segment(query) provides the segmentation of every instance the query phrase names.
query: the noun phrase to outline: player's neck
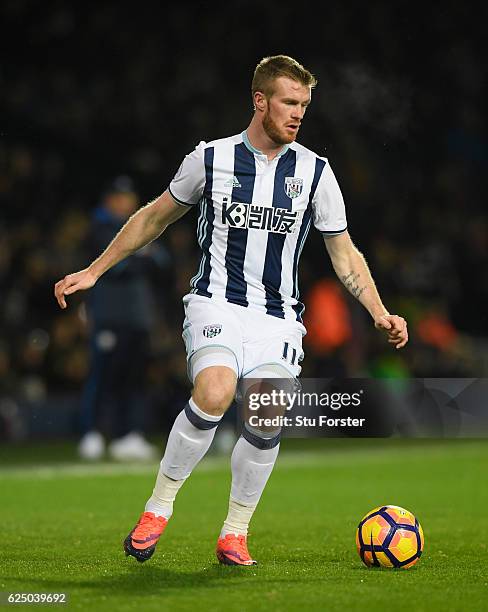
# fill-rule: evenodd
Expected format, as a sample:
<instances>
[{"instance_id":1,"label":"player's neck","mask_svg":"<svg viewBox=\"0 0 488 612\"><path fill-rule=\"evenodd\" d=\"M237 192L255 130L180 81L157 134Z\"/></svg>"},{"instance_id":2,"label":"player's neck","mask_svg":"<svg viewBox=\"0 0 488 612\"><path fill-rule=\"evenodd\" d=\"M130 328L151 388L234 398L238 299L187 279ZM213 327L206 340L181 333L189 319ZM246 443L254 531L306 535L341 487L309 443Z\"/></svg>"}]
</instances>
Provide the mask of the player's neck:
<instances>
[{"instance_id":1,"label":"player's neck","mask_svg":"<svg viewBox=\"0 0 488 612\"><path fill-rule=\"evenodd\" d=\"M261 124L254 118L246 130L247 137L252 147L268 157L268 161L272 160L283 151L284 145L278 144L271 140L264 130Z\"/></svg>"}]
</instances>

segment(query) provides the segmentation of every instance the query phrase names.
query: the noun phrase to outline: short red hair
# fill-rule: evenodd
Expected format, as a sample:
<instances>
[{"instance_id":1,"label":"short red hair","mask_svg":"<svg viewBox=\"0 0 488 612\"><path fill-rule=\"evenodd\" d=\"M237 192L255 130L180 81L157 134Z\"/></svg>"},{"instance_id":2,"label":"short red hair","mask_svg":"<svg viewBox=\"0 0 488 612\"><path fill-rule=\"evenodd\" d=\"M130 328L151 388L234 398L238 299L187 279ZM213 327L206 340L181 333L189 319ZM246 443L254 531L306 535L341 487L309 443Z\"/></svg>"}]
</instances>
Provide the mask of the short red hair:
<instances>
[{"instance_id":1,"label":"short red hair","mask_svg":"<svg viewBox=\"0 0 488 612\"><path fill-rule=\"evenodd\" d=\"M296 81L306 86L313 88L317 85L317 80L314 75L298 62L294 59L285 55L277 55L263 58L256 66L252 82L252 95L259 91L265 94L266 98L270 98L274 92L273 84L276 78L281 77L286 77Z\"/></svg>"}]
</instances>

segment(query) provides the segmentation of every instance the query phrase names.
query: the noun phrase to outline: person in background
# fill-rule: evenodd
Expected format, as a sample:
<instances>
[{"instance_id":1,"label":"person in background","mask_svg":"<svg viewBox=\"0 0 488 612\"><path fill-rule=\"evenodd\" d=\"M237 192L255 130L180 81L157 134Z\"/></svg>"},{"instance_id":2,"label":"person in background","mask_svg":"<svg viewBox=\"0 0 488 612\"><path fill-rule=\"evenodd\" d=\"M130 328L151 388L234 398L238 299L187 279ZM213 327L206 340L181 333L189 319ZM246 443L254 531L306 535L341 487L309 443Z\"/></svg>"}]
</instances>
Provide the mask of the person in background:
<instances>
[{"instance_id":1,"label":"person in background","mask_svg":"<svg viewBox=\"0 0 488 612\"><path fill-rule=\"evenodd\" d=\"M113 268L87 297L86 306L90 345L90 371L82 394L81 409L81 423L82 437L78 448L80 456L85 459L98 460L104 456L106 450L114 460L150 460L156 456L156 450L145 438L143 434L148 415L147 404L143 387L145 370L149 353L149 331L154 322L154 302L149 276L151 269L156 265L164 266L166 258L160 247L149 245ZM132 179L127 176L117 176L107 187L103 195L101 205L94 210L88 248L90 257L96 257L104 250L138 206L138 196ZM112 440L106 449L106 436L110 436Z\"/></svg>"}]
</instances>

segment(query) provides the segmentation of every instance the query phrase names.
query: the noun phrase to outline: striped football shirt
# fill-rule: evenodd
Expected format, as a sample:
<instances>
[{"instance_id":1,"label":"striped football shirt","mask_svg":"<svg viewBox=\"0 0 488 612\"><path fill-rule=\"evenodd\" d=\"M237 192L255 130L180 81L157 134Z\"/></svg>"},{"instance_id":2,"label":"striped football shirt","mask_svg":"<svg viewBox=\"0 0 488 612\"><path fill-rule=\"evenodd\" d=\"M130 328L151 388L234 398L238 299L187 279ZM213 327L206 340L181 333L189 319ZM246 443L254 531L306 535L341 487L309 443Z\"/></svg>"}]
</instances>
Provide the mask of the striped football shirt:
<instances>
[{"instance_id":1,"label":"striped football shirt","mask_svg":"<svg viewBox=\"0 0 488 612\"><path fill-rule=\"evenodd\" d=\"M299 301L298 274L299 259L312 222L321 233L327 236L338 235L347 229L345 209L342 194L328 161L296 142L284 147L278 156L269 162L265 155L250 144L247 134L244 133L206 143L202 141L183 161L168 189L176 202L182 205L199 208L198 227L198 241L202 254L197 274L191 279L191 293L207 297L218 296L232 303L257 309L275 317L302 322L303 304Z\"/></svg>"}]
</instances>

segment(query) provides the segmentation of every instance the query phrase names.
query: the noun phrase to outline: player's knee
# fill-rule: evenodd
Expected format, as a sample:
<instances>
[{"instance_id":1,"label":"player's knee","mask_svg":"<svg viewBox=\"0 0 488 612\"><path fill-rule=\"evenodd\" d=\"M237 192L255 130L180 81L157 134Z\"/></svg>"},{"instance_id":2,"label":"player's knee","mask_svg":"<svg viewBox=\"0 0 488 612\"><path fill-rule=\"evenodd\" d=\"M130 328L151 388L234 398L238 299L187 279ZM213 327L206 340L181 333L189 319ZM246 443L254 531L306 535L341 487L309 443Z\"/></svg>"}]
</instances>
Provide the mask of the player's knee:
<instances>
[{"instance_id":1,"label":"player's knee","mask_svg":"<svg viewBox=\"0 0 488 612\"><path fill-rule=\"evenodd\" d=\"M236 376L234 371L228 368L218 366L207 368L198 374L195 380L194 390L192 395L195 402L200 409L205 412L212 415L219 415L224 414L231 404L234 398L236 389Z\"/></svg>"}]
</instances>

